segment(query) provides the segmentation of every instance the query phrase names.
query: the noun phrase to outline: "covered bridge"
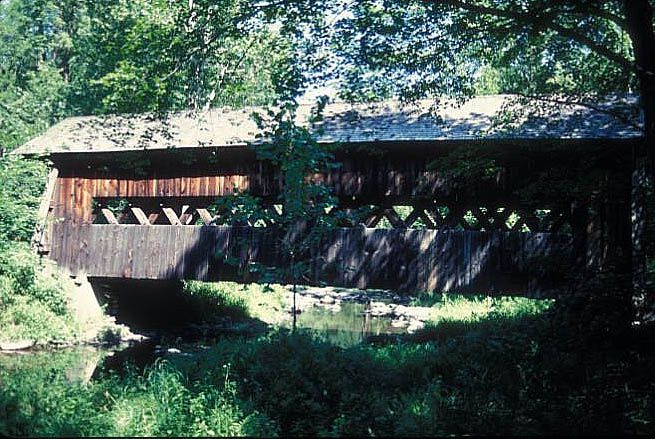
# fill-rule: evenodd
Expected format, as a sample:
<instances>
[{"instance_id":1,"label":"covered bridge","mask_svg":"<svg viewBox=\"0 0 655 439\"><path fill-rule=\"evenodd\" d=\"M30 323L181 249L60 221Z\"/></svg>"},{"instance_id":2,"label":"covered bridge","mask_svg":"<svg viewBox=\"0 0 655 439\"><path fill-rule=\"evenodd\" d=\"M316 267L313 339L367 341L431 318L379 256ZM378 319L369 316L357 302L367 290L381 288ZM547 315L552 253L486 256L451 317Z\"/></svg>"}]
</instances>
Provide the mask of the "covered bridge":
<instances>
[{"instance_id":1,"label":"covered bridge","mask_svg":"<svg viewBox=\"0 0 655 439\"><path fill-rule=\"evenodd\" d=\"M366 216L333 230L318 243L305 282L364 288L385 288L409 291L478 291L520 294L546 294L566 282L561 266L601 266L610 258L627 261L630 235L629 215L630 159L633 146L643 140L631 98L615 98L592 105L516 104L511 96L483 96L460 105L444 100L436 109L427 101L405 106L395 101L367 104L332 103L326 107L317 140L341 145L335 154L341 166L314 177L330 187L339 201L334 212L369 206ZM138 115L68 118L16 150L17 154L46 156L54 163L41 215L45 219L36 239L37 250L74 274L86 273L89 277L143 279L255 280L257 275L243 269L253 262L276 265L289 259L280 253L270 222L227 224L211 206L218 198L232 195L235 187L257 197L272 211L276 209L282 181L275 167L258 157L253 142L258 131L250 116L254 108L238 110L212 109L202 114ZM239 268L218 256L237 251ZM300 119L309 114L309 106L300 106Z\"/></svg>"}]
</instances>

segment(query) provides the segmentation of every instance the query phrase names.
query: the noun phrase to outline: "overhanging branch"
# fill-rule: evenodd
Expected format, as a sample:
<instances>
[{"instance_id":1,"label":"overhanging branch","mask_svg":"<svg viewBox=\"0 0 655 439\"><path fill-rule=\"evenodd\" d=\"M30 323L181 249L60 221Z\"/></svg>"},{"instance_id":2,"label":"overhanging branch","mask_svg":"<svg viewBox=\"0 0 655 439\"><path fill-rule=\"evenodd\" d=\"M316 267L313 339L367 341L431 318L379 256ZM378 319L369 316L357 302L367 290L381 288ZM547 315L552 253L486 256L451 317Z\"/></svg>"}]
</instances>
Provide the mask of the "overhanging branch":
<instances>
[{"instance_id":1,"label":"overhanging branch","mask_svg":"<svg viewBox=\"0 0 655 439\"><path fill-rule=\"evenodd\" d=\"M479 4L461 0L433 0L430 2L437 5L454 7L467 11L503 18L508 18L524 24L527 26L538 26L549 29L586 47L620 66L627 71L637 71L634 63L627 58L615 52L595 41L590 37L579 32L575 29L564 26L552 20L542 21L542 16L538 14L525 13L507 9Z\"/></svg>"},{"instance_id":2,"label":"overhanging branch","mask_svg":"<svg viewBox=\"0 0 655 439\"><path fill-rule=\"evenodd\" d=\"M518 92L517 91L516 95L524 98L565 105L576 105L591 109L600 113L606 114L622 122L627 124L641 132L645 132L644 127L635 122L632 118L630 118L619 112L609 109L601 107L592 103L578 100L573 101L553 96L536 95Z\"/></svg>"}]
</instances>

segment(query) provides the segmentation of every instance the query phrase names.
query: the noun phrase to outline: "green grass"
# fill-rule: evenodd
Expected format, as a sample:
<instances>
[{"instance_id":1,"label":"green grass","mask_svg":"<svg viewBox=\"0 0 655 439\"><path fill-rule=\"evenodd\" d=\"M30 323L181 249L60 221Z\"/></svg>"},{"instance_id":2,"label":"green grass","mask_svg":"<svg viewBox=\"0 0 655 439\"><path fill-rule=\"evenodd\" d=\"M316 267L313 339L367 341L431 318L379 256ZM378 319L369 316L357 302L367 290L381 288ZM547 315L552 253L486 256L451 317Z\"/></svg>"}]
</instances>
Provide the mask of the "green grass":
<instances>
[{"instance_id":1,"label":"green grass","mask_svg":"<svg viewBox=\"0 0 655 439\"><path fill-rule=\"evenodd\" d=\"M411 337L415 340L442 340L484 328L508 331L514 330L516 325L528 320L534 321L541 320L540 316L553 306L555 300L549 299L535 299L520 297L446 294L445 293L415 300L413 304L431 305L434 310L430 320L426 323L425 327Z\"/></svg>"},{"instance_id":2,"label":"green grass","mask_svg":"<svg viewBox=\"0 0 655 439\"><path fill-rule=\"evenodd\" d=\"M276 324L287 318L288 307L285 303L286 288L282 285L274 284L268 286L256 284L240 284L233 282L218 282L212 283L193 281L185 282L184 291L190 296L191 302L194 302L199 315L209 320L214 316L229 316L236 320L249 318L257 319L270 324Z\"/></svg>"},{"instance_id":3,"label":"green grass","mask_svg":"<svg viewBox=\"0 0 655 439\"><path fill-rule=\"evenodd\" d=\"M514 298L447 296L433 299L434 319L426 330L383 345L335 346L307 333L294 333L276 328L254 337L223 337L206 346L188 345L180 347L187 355L169 355L142 370L128 367L123 373L103 373L87 384L71 379L68 353L52 354L0 360L0 433L12 435L150 435L347 436L428 436L461 435L599 434L654 433L655 389L652 376L655 358L640 352L585 346L582 340L570 342L560 336L562 329L552 323L553 302ZM279 306L282 290L270 293L261 288L190 283L186 291L211 301L239 318L251 318L250 312L264 313Z\"/></svg>"},{"instance_id":4,"label":"green grass","mask_svg":"<svg viewBox=\"0 0 655 439\"><path fill-rule=\"evenodd\" d=\"M300 435L341 436L345 435L430 436L473 434L618 434L626 432L653 433L653 384L647 379L654 361L617 355L585 362L579 354L552 344L542 321L528 319L517 322L511 333L484 324L464 335L440 341L406 342L380 346L361 345L344 349L303 334L276 331L254 338L230 337L217 340L209 349L182 349L193 356L169 356L140 371L130 368L122 374L106 374L85 385L68 377L63 366L50 363L62 354L44 353L49 359L26 359L21 366L0 364L0 432L12 435L108 435L121 436L216 435L293 436Z\"/></svg>"},{"instance_id":5,"label":"green grass","mask_svg":"<svg viewBox=\"0 0 655 439\"><path fill-rule=\"evenodd\" d=\"M226 368L218 368L223 374L217 382L191 382L167 362L157 362L141 373L129 369L123 376L109 375L86 384L70 378L68 372L76 361L75 353L47 353L34 355L11 362L4 358L0 365L0 381L4 384L0 390L0 432L12 436L222 436L248 435L258 432L263 435L270 435L273 431L269 420L254 410L247 414L241 409L234 384L230 379Z\"/></svg>"},{"instance_id":6,"label":"green grass","mask_svg":"<svg viewBox=\"0 0 655 439\"><path fill-rule=\"evenodd\" d=\"M443 293L439 294L421 295L410 302L412 306L429 306L435 309L432 321L436 322L444 320L476 321L491 315L509 317L529 314L533 315L542 313L555 302L551 299L535 299L523 297L474 295L451 294Z\"/></svg>"}]
</instances>

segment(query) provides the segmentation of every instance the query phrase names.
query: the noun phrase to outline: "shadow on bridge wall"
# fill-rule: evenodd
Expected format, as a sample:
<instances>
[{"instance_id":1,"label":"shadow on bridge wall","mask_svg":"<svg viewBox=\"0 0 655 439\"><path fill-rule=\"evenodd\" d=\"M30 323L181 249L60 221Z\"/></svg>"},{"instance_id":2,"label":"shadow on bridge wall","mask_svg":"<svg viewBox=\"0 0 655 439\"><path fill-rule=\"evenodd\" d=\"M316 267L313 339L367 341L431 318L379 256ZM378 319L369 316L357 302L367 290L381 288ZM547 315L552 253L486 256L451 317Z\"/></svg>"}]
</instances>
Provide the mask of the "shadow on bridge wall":
<instances>
[{"instance_id":1,"label":"shadow on bridge wall","mask_svg":"<svg viewBox=\"0 0 655 439\"><path fill-rule=\"evenodd\" d=\"M308 275L303 283L362 288L381 288L409 292L433 291L446 292L485 292L509 294L547 295L565 283L564 278L546 270L549 261L556 260L562 263L572 260L572 236L567 234L396 229L376 229L355 227L335 229L325 236L308 261ZM269 228L204 226L75 225L63 223L53 225L66 239L51 253L54 259L73 273L84 271L89 277L174 280L180 279L255 281L260 275L248 269L256 265L279 267L288 264L288 255L282 254L280 242L284 235Z\"/></svg>"},{"instance_id":2,"label":"shadow on bridge wall","mask_svg":"<svg viewBox=\"0 0 655 439\"><path fill-rule=\"evenodd\" d=\"M476 292L546 296L565 285L565 278L545 269L554 259L562 264L572 260L572 237L568 234L397 229L337 228L324 236L322 243L313 250L306 279L301 283L324 284L343 287L392 289L404 292L436 291L441 292ZM175 280L188 279L251 282L259 279L260 274L248 268L256 266L283 266L288 263L288 255L282 254L280 242L284 235L270 228L207 226L67 225L60 224L54 226L73 229L57 231L68 237L64 245L53 252L53 259L68 266L71 272L85 271L89 277Z\"/></svg>"},{"instance_id":3,"label":"shadow on bridge wall","mask_svg":"<svg viewBox=\"0 0 655 439\"><path fill-rule=\"evenodd\" d=\"M544 262L555 254L563 259L571 255L571 235L534 233L458 231L444 230L391 230L359 229L355 234L346 229L337 232L340 236L330 243L322 266L322 277L336 280L336 284L361 288L388 288L406 292L434 291L443 292L477 292L510 294L549 295L558 287L562 286L564 279L557 279L544 270Z\"/></svg>"},{"instance_id":4,"label":"shadow on bridge wall","mask_svg":"<svg viewBox=\"0 0 655 439\"><path fill-rule=\"evenodd\" d=\"M434 291L443 292L483 292L539 296L548 295L565 285L564 277L546 269L553 260L565 265L572 260L573 248L571 234L395 229L376 229L354 227L333 229L312 252L312 258L306 262L309 269L304 283L360 288L379 288L410 292ZM205 226L74 225L64 223L53 225L67 239L51 253L54 259L73 273L84 271L89 277L176 280L182 279L256 281L261 275L248 269L256 265L279 267L288 264L288 255L282 254L280 242L284 235L269 228Z\"/></svg>"}]
</instances>

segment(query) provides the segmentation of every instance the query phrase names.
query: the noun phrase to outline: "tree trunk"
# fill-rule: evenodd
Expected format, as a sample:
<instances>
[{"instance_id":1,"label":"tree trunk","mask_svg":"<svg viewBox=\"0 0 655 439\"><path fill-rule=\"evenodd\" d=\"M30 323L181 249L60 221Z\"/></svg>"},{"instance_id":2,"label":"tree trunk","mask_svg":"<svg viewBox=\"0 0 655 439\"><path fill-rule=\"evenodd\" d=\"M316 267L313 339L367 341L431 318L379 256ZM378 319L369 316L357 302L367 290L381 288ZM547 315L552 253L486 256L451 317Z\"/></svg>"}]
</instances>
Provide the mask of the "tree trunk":
<instances>
[{"instance_id":1,"label":"tree trunk","mask_svg":"<svg viewBox=\"0 0 655 439\"><path fill-rule=\"evenodd\" d=\"M655 36L652 23L653 11L649 0L624 0L623 4L626 18L628 32L631 39L640 87L640 104L643 111L645 139L634 150L631 205L632 213L632 301L634 309L634 319L636 323L655 323L655 298L652 279L654 274L651 260L655 262L655 204L653 200L653 177L655 150Z\"/></svg>"}]
</instances>

